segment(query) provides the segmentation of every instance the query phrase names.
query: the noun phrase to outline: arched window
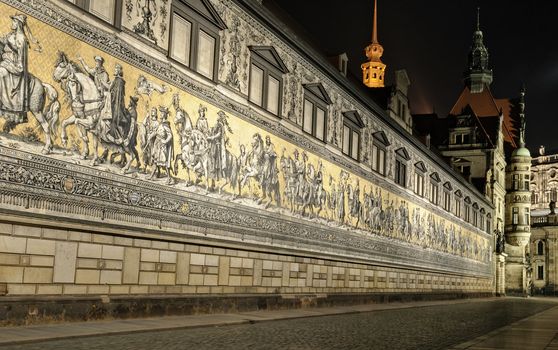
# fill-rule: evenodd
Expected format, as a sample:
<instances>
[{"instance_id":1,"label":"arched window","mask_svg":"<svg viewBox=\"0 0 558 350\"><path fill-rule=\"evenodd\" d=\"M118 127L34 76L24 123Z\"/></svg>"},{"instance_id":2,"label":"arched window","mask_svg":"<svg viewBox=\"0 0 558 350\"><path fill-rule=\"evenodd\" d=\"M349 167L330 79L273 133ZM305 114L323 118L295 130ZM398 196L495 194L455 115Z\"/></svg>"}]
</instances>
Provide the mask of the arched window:
<instances>
[{"instance_id":1,"label":"arched window","mask_svg":"<svg viewBox=\"0 0 558 350\"><path fill-rule=\"evenodd\" d=\"M539 240L537 244L537 255L544 255L544 245L543 241Z\"/></svg>"}]
</instances>

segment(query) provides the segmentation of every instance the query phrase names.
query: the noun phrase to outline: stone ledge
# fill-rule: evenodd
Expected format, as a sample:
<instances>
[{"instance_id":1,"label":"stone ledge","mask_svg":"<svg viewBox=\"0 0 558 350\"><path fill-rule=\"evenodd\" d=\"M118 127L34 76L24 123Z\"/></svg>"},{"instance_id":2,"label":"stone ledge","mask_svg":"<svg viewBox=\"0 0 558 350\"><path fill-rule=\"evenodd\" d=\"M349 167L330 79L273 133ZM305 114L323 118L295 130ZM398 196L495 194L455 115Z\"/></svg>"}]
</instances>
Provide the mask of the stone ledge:
<instances>
[{"instance_id":1,"label":"stone ledge","mask_svg":"<svg viewBox=\"0 0 558 350\"><path fill-rule=\"evenodd\" d=\"M292 309L397 302L444 300L470 298L493 297L491 293L476 293L452 292L450 293L381 293L351 294L347 293L339 294L316 294L232 295L216 296L212 295L200 296L168 295L149 296L145 295L132 296L60 297L49 296L41 297L3 297L0 301L0 326L19 326L23 325L116 319L204 314L244 312L262 310Z\"/></svg>"}]
</instances>

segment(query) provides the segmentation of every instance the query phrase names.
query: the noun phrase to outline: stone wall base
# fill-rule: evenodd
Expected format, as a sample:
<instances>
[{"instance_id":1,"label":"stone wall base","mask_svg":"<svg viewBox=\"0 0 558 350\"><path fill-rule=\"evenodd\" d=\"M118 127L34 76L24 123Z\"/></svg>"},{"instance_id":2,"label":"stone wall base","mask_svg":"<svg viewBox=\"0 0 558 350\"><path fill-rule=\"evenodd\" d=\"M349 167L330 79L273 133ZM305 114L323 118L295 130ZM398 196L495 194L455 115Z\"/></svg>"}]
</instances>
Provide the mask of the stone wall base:
<instances>
[{"instance_id":1,"label":"stone wall base","mask_svg":"<svg viewBox=\"0 0 558 350\"><path fill-rule=\"evenodd\" d=\"M473 293L452 292L446 293L405 294L397 293L310 295L282 295L180 296L163 295L159 296L147 295L133 296L63 297L50 296L46 297L5 297L0 300L0 326L16 326L36 324L115 319L221 313L246 312L250 311L288 309L392 302L403 302L458 299L484 297L491 297L492 293Z\"/></svg>"}]
</instances>

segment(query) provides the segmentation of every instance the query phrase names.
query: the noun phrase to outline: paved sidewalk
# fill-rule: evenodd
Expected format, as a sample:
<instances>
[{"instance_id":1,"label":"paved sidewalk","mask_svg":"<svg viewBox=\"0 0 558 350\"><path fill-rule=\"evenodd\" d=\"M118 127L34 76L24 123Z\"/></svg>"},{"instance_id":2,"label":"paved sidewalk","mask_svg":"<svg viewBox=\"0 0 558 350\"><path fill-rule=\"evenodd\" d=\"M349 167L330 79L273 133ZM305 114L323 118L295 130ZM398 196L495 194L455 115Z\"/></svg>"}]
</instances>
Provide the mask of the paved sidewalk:
<instances>
[{"instance_id":1,"label":"paved sidewalk","mask_svg":"<svg viewBox=\"0 0 558 350\"><path fill-rule=\"evenodd\" d=\"M508 349L527 350L558 350L558 306L557 306L498 329L470 341L458 345L451 348L453 350L461 349L478 350Z\"/></svg>"},{"instance_id":2,"label":"paved sidewalk","mask_svg":"<svg viewBox=\"0 0 558 350\"><path fill-rule=\"evenodd\" d=\"M269 321L343 314L360 313L383 310L413 308L453 304L485 302L500 300L500 298L486 298L484 299L472 299L441 301L398 303L374 304L335 307L269 311L260 311L224 314L195 315L137 319L114 320L64 323L15 327L6 327L0 328L0 345L28 343L50 340L116 334L125 334L149 331L158 331L202 327L209 327L244 324Z\"/></svg>"}]
</instances>

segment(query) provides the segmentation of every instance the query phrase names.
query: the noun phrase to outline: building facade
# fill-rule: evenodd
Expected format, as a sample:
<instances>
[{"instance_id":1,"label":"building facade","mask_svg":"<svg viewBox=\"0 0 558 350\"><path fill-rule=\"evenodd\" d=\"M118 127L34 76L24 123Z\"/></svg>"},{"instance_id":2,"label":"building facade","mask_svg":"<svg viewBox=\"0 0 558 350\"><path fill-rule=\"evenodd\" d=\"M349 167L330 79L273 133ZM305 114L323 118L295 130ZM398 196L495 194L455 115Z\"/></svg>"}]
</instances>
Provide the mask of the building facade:
<instances>
[{"instance_id":1,"label":"building facade","mask_svg":"<svg viewBox=\"0 0 558 350\"><path fill-rule=\"evenodd\" d=\"M488 50L484 43L484 38L477 13L477 24L473 34L472 43L464 76L464 88L446 119L433 115L415 115L414 120L418 134L427 145L435 147L462 176L476 187L493 204L495 211L491 221L487 224L490 230L494 230L496 293L501 295L508 294L526 294L530 283L530 276L526 259L530 234L530 200L529 183L531 155L525 147L525 89L522 87L519 98L494 98L490 86L493 81L492 71L490 67ZM464 211L464 217L476 221L474 204L471 212L471 202L456 191L450 202L456 212Z\"/></svg>"},{"instance_id":2,"label":"building facade","mask_svg":"<svg viewBox=\"0 0 558 350\"><path fill-rule=\"evenodd\" d=\"M245 307L257 308L311 303L350 296L357 298L407 295L419 298L446 295L489 295L495 291L493 218L498 215L492 202L398 124L314 50L299 40L260 2L248 0L100 1L0 1L3 60L0 64L0 107L4 132L0 136L0 292L6 323L17 323L16 306L24 308L25 322L40 321L41 317L72 318L41 299L46 294L69 309L77 295L95 317L133 314L129 296L154 303L176 303L164 313L181 313ZM454 198L463 198L463 211L456 210Z\"/></svg>"}]
</instances>

